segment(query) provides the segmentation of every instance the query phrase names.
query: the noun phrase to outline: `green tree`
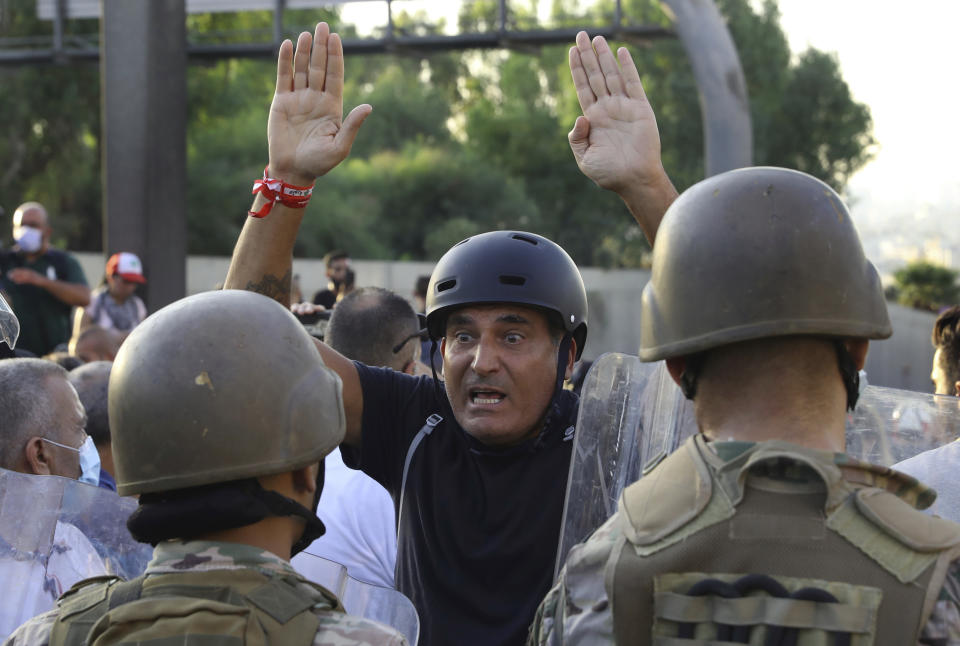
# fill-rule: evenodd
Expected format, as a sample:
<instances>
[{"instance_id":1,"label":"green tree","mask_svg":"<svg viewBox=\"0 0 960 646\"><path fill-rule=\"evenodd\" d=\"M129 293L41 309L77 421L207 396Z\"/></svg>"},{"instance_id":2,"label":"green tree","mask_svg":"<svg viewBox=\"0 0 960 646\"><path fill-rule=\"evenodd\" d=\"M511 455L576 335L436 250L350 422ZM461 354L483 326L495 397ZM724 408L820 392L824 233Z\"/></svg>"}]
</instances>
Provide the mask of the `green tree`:
<instances>
[{"instance_id":1,"label":"green tree","mask_svg":"<svg viewBox=\"0 0 960 646\"><path fill-rule=\"evenodd\" d=\"M0 172L0 204L10 216L18 204L32 199L44 203L51 215L56 245L66 244L75 249L98 249L101 237L99 83L98 70L96 64L83 63L74 65L14 66L0 66L0 86L3 98L0 102L0 121L5 125L0 140L0 157L5 163ZM10 38L50 35L51 23L37 19L34 0L3 0L0 6L0 35ZM96 21L68 21L67 30L96 31ZM1 236L9 238L9 219Z\"/></svg>"},{"instance_id":2,"label":"green tree","mask_svg":"<svg viewBox=\"0 0 960 646\"><path fill-rule=\"evenodd\" d=\"M617 197L596 187L576 169L565 136L580 111L567 68L566 44L531 50L472 51L347 57L346 109L364 101L374 105L347 163L320 181L295 252L316 257L331 247L347 247L355 257L433 259L452 242L478 231L507 227L533 230L557 240L582 265L637 266L647 261L649 246ZM716 0L738 46L748 85L755 135L755 163L799 167L838 188L869 158L871 147L869 110L852 100L833 56L812 50L791 58L775 0ZM61 228L73 248L99 248L100 229L98 76L95 66L68 66L0 70L5 88L27 97L23 102L0 102L0 115L10 123L8 139L0 138L0 154L12 161L0 178L0 200L42 199L75 224ZM267 161L263 126L273 91L274 63L264 60L232 60L188 67L188 220L190 253L229 254L250 201L249 188ZM664 165L680 190L703 176L702 127L696 84L680 42L660 39L652 43L629 43L661 127ZM273 18L268 11L188 16L190 41L207 43L270 42ZM609 24L615 11L612 0L583 5L575 0L551 0L551 27ZM457 24L463 32L499 29L498 0L464 2ZM356 32L333 11L287 11L284 27L290 35L323 18L348 38ZM669 25L669 19L656 0L624 0L625 22ZM444 27L423 12L395 13L395 33L405 35L436 34ZM510 3L509 29L540 28L536 0ZM49 32L50 27L23 13L17 34ZM28 5L33 0L0 0L0 7Z\"/></svg>"},{"instance_id":3,"label":"green tree","mask_svg":"<svg viewBox=\"0 0 960 646\"><path fill-rule=\"evenodd\" d=\"M959 271L924 260L917 260L894 272L897 299L899 303L913 308L936 311L941 307L954 304L960 301L960 285L956 284Z\"/></svg>"}]
</instances>

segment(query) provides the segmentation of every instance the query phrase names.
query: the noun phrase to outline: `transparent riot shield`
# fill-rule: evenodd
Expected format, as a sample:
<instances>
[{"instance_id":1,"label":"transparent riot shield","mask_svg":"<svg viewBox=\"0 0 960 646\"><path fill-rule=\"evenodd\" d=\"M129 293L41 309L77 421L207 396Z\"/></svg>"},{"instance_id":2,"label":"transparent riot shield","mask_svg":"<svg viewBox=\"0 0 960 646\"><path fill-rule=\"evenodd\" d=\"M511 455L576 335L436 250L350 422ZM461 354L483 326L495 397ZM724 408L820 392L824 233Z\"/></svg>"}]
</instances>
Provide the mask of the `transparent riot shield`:
<instances>
[{"instance_id":1,"label":"transparent riot shield","mask_svg":"<svg viewBox=\"0 0 960 646\"><path fill-rule=\"evenodd\" d=\"M350 577L343 565L305 551L293 557L291 563L301 575L331 591L339 598L348 614L360 616L392 627L404 635L411 646L415 646L418 640L420 624L417 612L411 601L397 590L363 582Z\"/></svg>"},{"instance_id":2,"label":"transparent riot shield","mask_svg":"<svg viewBox=\"0 0 960 646\"><path fill-rule=\"evenodd\" d=\"M636 356L610 352L596 360L587 375L582 390L557 556L556 577L571 547L583 541L616 511L618 499L624 488L639 478L644 470L650 468L679 446L682 440L697 430L691 407L669 375L663 362L642 364Z\"/></svg>"},{"instance_id":3,"label":"transparent riot shield","mask_svg":"<svg viewBox=\"0 0 960 646\"><path fill-rule=\"evenodd\" d=\"M873 386L868 386L863 392L854 413L848 417L846 443L847 455L875 464L892 467L916 478L936 491L938 496L929 511L960 523L960 481L956 476L960 460L960 398Z\"/></svg>"},{"instance_id":4,"label":"transparent riot shield","mask_svg":"<svg viewBox=\"0 0 960 646\"><path fill-rule=\"evenodd\" d=\"M10 350L14 348L19 335L20 327L19 322L17 318L2 295L0 295L0 339L7 343Z\"/></svg>"},{"instance_id":5,"label":"transparent riot shield","mask_svg":"<svg viewBox=\"0 0 960 646\"><path fill-rule=\"evenodd\" d=\"M0 608L0 639L4 638L24 621L53 607L56 599L78 581L94 576L114 574L130 578L143 572L152 552L150 546L135 542L126 529L126 520L137 505L134 501L119 497L113 492L61 477L28 475L0 469L0 588L3 592Z\"/></svg>"},{"instance_id":6,"label":"transparent riot shield","mask_svg":"<svg viewBox=\"0 0 960 646\"><path fill-rule=\"evenodd\" d=\"M926 451L948 444L960 437L960 398L916 392L870 385L862 393L855 411L847 416L846 453L851 456L880 466L892 466Z\"/></svg>"}]
</instances>

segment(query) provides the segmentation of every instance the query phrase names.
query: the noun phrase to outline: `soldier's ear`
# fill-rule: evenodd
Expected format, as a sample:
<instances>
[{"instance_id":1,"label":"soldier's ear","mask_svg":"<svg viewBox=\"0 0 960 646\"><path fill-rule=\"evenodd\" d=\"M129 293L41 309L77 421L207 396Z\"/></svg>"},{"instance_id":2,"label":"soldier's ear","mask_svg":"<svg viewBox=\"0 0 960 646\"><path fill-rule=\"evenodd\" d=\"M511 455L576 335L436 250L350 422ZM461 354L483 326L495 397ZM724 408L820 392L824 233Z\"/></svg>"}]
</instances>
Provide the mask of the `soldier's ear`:
<instances>
[{"instance_id":1,"label":"soldier's ear","mask_svg":"<svg viewBox=\"0 0 960 646\"><path fill-rule=\"evenodd\" d=\"M686 357L675 357L666 359L665 363L670 376L677 385L682 387L682 376L686 368Z\"/></svg>"},{"instance_id":2,"label":"soldier's ear","mask_svg":"<svg viewBox=\"0 0 960 646\"><path fill-rule=\"evenodd\" d=\"M316 492L317 486L317 478L319 465L318 463L299 468L292 472L294 489L299 493L304 493L312 495Z\"/></svg>"},{"instance_id":3,"label":"soldier's ear","mask_svg":"<svg viewBox=\"0 0 960 646\"><path fill-rule=\"evenodd\" d=\"M24 450L24 458L28 472L37 475L51 475L51 470L48 461L48 457L45 452L45 447L42 438L35 436L29 439Z\"/></svg>"},{"instance_id":4,"label":"soldier's ear","mask_svg":"<svg viewBox=\"0 0 960 646\"><path fill-rule=\"evenodd\" d=\"M861 370L864 368L869 345L869 340L865 339L846 339L844 343L849 353L853 359L857 370Z\"/></svg>"},{"instance_id":5,"label":"soldier's ear","mask_svg":"<svg viewBox=\"0 0 960 646\"><path fill-rule=\"evenodd\" d=\"M954 383L955 388L955 396L960 397L960 380L959 380Z\"/></svg>"}]
</instances>

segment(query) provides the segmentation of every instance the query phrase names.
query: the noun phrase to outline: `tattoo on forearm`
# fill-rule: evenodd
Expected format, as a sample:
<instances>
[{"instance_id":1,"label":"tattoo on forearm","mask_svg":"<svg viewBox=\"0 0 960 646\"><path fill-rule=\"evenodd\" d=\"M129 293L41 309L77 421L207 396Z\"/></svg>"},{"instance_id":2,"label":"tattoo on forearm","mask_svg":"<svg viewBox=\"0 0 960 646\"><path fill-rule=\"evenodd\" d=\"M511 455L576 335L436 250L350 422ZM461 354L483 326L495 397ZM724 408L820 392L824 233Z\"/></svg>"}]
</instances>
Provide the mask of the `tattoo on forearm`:
<instances>
[{"instance_id":1,"label":"tattoo on forearm","mask_svg":"<svg viewBox=\"0 0 960 646\"><path fill-rule=\"evenodd\" d=\"M292 269L286 272L282 277L278 277L272 274L265 274L259 282L249 281L244 289L262 294L271 298L277 301L286 307L289 305L292 279Z\"/></svg>"}]
</instances>

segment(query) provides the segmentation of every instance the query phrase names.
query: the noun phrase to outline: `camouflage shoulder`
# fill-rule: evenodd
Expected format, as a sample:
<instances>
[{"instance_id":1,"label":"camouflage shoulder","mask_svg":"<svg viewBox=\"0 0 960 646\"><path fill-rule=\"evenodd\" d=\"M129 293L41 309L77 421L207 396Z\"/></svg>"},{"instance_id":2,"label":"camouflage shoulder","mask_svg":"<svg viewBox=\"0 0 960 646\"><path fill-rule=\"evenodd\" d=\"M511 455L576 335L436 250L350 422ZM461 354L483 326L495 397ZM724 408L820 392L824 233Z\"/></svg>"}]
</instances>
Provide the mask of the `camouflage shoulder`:
<instances>
[{"instance_id":1,"label":"camouflage shoulder","mask_svg":"<svg viewBox=\"0 0 960 646\"><path fill-rule=\"evenodd\" d=\"M57 619L59 610L57 608L36 616L23 624L6 639L2 646L48 646L53 625Z\"/></svg>"},{"instance_id":2,"label":"camouflage shoulder","mask_svg":"<svg viewBox=\"0 0 960 646\"><path fill-rule=\"evenodd\" d=\"M838 452L834 457L834 462L841 470L846 480L856 485L879 488L894 494L915 508L921 510L929 508L935 500L937 495L935 491L910 475L890 467L886 467L865 462Z\"/></svg>"},{"instance_id":3,"label":"camouflage shoulder","mask_svg":"<svg viewBox=\"0 0 960 646\"><path fill-rule=\"evenodd\" d=\"M313 642L313 646L407 646L408 642L400 632L388 626L361 617L334 612L322 612L318 614L320 621L318 630Z\"/></svg>"},{"instance_id":4,"label":"camouflage shoulder","mask_svg":"<svg viewBox=\"0 0 960 646\"><path fill-rule=\"evenodd\" d=\"M608 521L597 530L587 541L572 548L556 585L550 591L538 609L528 637L528 646L555 646L565 643L612 643L612 614L605 586L605 573L607 565L618 543L625 540L620 524L619 514L615 513Z\"/></svg>"},{"instance_id":5,"label":"camouflage shoulder","mask_svg":"<svg viewBox=\"0 0 960 646\"><path fill-rule=\"evenodd\" d=\"M945 580L931 614L922 630L918 643L927 645L960 644L960 561L953 561L949 567Z\"/></svg>"}]
</instances>

